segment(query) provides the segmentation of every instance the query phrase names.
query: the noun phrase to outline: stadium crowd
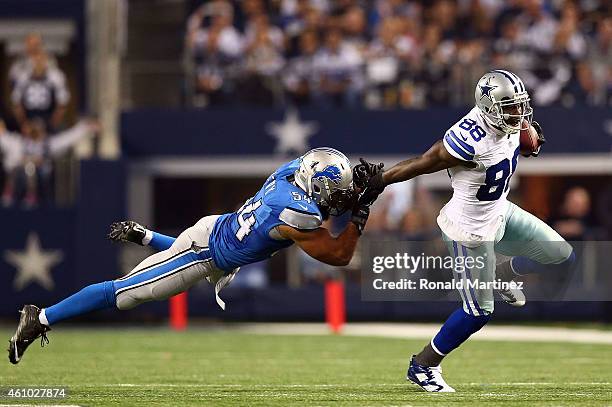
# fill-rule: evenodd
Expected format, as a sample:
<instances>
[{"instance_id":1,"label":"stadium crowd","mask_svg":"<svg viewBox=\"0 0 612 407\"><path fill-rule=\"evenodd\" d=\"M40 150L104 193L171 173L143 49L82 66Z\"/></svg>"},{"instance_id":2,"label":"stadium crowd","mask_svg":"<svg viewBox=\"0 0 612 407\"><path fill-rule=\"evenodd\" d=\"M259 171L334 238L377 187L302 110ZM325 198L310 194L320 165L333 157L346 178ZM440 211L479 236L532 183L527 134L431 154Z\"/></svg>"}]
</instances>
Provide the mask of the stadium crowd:
<instances>
[{"instance_id":1,"label":"stadium crowd","mask_svg":"<svg viewBox=\"0 0 612 407\"><path fill-rule=\"evenodd\" d=\"M193 67L194 103L201 106L243 103L262 105L286 104L378 108L420 108L432 106L465 105L473 103L473 84L489 66L506 67L521 76L530 90L536 105L612 105L612 20L609 3L602 0L448 0L426 1L394 0L245 0L241 1L213 0L200 5L188 19L186 34L186 48Z\"/></svg>"}]
</instances>

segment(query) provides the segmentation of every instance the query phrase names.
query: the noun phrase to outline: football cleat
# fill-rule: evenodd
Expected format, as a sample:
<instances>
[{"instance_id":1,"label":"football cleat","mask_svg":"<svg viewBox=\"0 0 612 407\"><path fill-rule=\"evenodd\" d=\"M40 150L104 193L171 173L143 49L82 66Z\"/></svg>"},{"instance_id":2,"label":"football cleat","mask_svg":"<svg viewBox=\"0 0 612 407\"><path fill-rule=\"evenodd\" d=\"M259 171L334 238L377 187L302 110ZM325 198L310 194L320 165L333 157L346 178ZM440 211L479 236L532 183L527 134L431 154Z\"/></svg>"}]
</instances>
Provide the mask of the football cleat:
<instances>
[{"instance_id":1,"label":"football cleat","mask_svg":"<svg viewBox=\"0 0 612 407\"><path fill-rule=\"evenodd\" d=\"M514 307L521 307L525 305L526 301L526 297L520 288L509 288L507 289L498 289L497 291L504 302Z\"/></svg>"},{"instance_id":2,"label":"football cleat","mask_svg":"<svg viewBox=\"0 0 612 407\"><path fill-rule=\"evenodd\" d=\"M130 242L138 244L142 246L143 244L143 240L146 234L146 228L136 222L132 221L123 221L119 222L115 222L110 225L110 231L107 236L111 241L120 242Z\"/></svg>"},{"instance_id":3,"label":"football cleat","mask_svg":"<svg viewBox=\"0 0 612 407\"><path fill-rule=\"evenodd\" d=\"M454 392L456 391L445 382L442 376L442 370L441 366L429 367L418 364L415 360L414 354L411 360L407 374L407 380L408 380L417 385L427 392Z\"/></svg>"},{"instance_id":4,"label":"football cleat","mask_svg":"<svg viewBox=\"0 0 612 407\"><path fill-rule=\"evenodd\" d=\"M9 361L13 364L19 363L28 346L34 342L37 338L41 337L41 348L50 342L45 333L51 329L39 322L40 308L33 305L25 305L20 312L21 316L16 332L9 341Z\"/></svg>"}]
</instances>

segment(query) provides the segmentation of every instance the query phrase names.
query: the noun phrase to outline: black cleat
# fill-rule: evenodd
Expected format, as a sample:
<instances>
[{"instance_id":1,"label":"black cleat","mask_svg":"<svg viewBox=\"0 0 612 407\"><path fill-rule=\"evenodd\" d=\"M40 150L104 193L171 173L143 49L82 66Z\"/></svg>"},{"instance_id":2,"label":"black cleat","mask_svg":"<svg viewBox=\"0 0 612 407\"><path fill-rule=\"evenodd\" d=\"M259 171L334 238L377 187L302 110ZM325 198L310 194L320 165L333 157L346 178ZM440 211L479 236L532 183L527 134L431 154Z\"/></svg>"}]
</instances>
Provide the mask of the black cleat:
<instances>
[{"instance_id":1,"label":"black cleat","mask_svg":"<svg viewBox=\"0 0 612 407\"><path fill-rule=\"evenodd\" d=\"M20 312L21 316L16 332L9 341L9 361L13 364L19 363L28 346L34 342L37 338L41 337L41 347L49 343L46 333L50 328L40 323L39 320L40 308L33 305L25 305Z\"/></svg>"},{"instance_id":2,"label":"black cleat","mask_svg":"<svg viewBox=\"0 0 612 407\"><path fill-rule=\"evenodd\" d=\"M138 244L142 246L143 244L142 242L146 234L146 229L141 225L133 221L123 221L119 222L115 222L110 225L110 231L107 236L111 241L120 242L118 241L126 242L130 242Z\"/></svg>"}]
</instances>

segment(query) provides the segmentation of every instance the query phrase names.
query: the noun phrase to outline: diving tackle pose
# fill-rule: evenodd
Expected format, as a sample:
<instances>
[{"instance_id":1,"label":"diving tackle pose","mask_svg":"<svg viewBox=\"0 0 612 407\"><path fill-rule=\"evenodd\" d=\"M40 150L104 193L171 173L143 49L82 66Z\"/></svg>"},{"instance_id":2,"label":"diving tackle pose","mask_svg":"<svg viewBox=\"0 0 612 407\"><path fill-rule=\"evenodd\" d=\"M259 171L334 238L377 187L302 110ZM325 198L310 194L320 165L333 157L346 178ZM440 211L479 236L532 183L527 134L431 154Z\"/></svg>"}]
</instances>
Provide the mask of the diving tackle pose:
<instances>
[{"instance_id":1,"label":"diving tackle pose","mask_svg":"<svg viewBox=\"0 0 612 407\"><path fill-rule=\"evenodd\" d=\"M132 221L113 224L109 237L113 240L130 241L151 246L159 251L144 260L124 277L87 286L78 292L54 305L41 309L34 305L24 305L17 330L9 342L9 361L17 365L30 343L40 337L48 342L46 334L50 327L64 320L96 310L116 307L120 310L127 310L147 301L163 300L186 290L205 278L215 286L216 301L225 310L225 304L219 296L219 291L232 281L241 266L263 260L294 243L315 259L334 266L342 266L349 263L369 215L369 206L358 204L350 162L344 154L332 148L315 148L297 159L283 165L267 178L262 188L237 211L221 215L206 216L175 238L152 232ZM321 224L330 215L337 216L352 209L352 218L342 233L335 238Z\"/></svg>"},{"instance_id":2,"label":"diving tackle pose","mask_svg":"<svg viewBox=\"0 0 612 407\"><path fill-rule=\"evenodd\" d=\"M545 140L540 125L532 120L530 98L521 79L513 73L505 70L495 70L487 73L479 80L475 90L475 107L450 128L443 137L422 155L399 163L385 171L379 166L362 161L364 178L354 180L365 184L366 188L359 202L373 201L387 185L408 180L423 175L447 169L453 190L452 198L441 210L437 221L450 254L455 257L486 258L485 267L468 269L464 272L454 271L453 277L463 288L458 290L464 305L450 315L437 334L419 354L412 356L406 378L428 392L452 392L456 391L443 380L440 362L488 322L494 310L493 289L468 288L467 280L487 283L498 279L510 283L516 276L547 271L560 272L570 270L575 260L574 250L558 233L541 220L507 200L511 177L517 168L520 151L519 132L532 126L537 135L537 147L528 155L537 156ZM503 300L513 306L523 306L526 300L522 291L507 284L508 288L497 291ZM496 266L496 252L512 258Z\"/></svg>"}]
</instances>

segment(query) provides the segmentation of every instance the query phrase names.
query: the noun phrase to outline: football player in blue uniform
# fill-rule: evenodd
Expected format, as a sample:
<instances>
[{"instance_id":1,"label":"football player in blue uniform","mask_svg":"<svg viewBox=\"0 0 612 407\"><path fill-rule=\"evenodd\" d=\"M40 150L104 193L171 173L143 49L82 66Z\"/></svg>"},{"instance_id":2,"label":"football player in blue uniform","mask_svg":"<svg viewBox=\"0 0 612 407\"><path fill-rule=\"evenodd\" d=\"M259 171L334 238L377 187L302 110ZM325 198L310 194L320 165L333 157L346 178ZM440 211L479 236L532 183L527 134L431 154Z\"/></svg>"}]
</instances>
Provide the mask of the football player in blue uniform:
<instances>
[{"instance_id":1,"label":"football player in blue uniform","mask_svg":"<svg viewBox=\"0 0 612 407\"><path fill-rule=\"evenodd\" d=\"M241 266L263 260L294 243L315 259L334 266L344 266L350 261L369 214L369 206L357 204L350 162L344 154L331 148L317 148L277 169L265 182L262 188L237 211L221 215L206 216L175 238L149 231L134 222L113 223L109 237L113 240L125 240L151 246L159 251L144 260L124 277L87 286L80 291L52 306L41 309L33 305L25 305L21 311L21 316L17 330L9 342L9 361L14 364L19 362L28 346L40 336L42 345L50 326L67 319L93 311L113 307L126 310L148 301L166 299L188 289L205 278L214 285L217 302L224 310L225 304L219 297L219 291L233 279ZM341 234L334 238L321 224L330 215L336 216L352 209L352 219Z\"/></svg>"}]
</instances>

